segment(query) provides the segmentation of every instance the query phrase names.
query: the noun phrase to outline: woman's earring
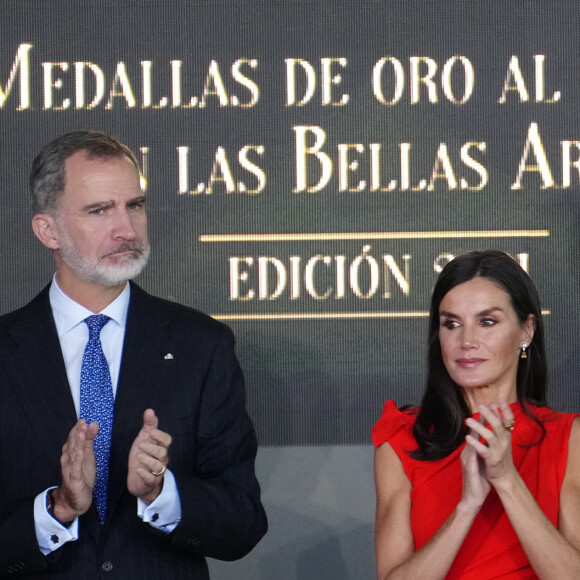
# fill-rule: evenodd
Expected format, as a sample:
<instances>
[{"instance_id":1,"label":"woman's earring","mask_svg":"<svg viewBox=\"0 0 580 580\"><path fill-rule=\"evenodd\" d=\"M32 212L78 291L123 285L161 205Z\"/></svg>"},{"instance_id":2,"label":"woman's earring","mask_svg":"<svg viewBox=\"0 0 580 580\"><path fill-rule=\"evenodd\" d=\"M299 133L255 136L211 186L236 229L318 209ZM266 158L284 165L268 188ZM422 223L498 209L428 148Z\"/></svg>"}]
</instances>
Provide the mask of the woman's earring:
<instances>
[{"instance_id":1,"label":"woman's earring","mask_svg":"<svg viewBox=\"0 0 580 580\"><path fill-rule=\"evenodd\" d=\"M521 351L520 358L523 359L527 359L527 352L526 352L529 345L526 343L522 343L521 347Z\"/></svg>"}]
</instances>

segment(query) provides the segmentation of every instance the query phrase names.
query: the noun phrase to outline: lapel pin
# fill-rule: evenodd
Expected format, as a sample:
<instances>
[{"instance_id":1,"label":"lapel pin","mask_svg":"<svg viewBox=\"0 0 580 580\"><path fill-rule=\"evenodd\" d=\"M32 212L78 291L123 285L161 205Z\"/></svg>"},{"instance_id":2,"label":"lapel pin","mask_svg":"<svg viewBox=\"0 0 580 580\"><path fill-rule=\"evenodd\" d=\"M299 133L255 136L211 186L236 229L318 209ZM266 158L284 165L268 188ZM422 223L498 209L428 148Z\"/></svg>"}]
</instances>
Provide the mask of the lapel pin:
<instances>
[{"instance_id":1,"label":"lapel pin","mask_svg":"<svg viewBox=\"0 0 580 580\"><path fill-rule=\"evenodd\" d=\"M164 357L165 360L170 360L174 358L173 354L171 353L167 353Z\"/></svg>"}]
</instances>

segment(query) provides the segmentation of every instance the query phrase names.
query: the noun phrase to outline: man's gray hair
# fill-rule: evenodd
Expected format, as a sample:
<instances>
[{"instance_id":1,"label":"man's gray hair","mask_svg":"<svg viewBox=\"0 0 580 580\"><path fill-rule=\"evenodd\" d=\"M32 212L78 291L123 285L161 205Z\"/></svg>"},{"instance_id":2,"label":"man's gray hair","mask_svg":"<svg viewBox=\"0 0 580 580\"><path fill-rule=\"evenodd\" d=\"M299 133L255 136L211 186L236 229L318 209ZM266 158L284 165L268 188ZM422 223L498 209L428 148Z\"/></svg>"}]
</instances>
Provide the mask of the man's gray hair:
<instances>
[{"instance_id":1,"label":"man's gray hair","mask_svg":"<svg viewBox=\"0 0 580 580\"><path fill-rule=\"evenodd\" d=\"M57 208L57 202L64 191L66 178L65 171L65 161L77 152L84 151L89 159L113 159L127 157L135 166L138 172L140 172L138 161L130 149L115 138L105 133L97 131L73 131L65 134L54 139L43 148L34 160L30 174L29 182L32 199L32 209L34 214L41 213L54 213Z\"/></svg>"}]
</instances>

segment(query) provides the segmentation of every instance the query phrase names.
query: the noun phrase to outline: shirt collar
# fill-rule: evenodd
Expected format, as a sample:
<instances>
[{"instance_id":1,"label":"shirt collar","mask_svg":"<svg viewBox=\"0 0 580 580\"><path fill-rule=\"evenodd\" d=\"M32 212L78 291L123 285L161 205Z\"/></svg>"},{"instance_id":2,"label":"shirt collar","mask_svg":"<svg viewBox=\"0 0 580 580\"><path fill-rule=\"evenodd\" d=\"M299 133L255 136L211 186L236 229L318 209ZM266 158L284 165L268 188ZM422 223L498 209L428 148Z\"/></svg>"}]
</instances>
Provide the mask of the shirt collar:
<instances>
[{"instance_id":1,"label":"shirt collar","mask_svg":"<svg viewBox=\"0 0 580 580\"><path fill-rule=\"evenodd\" d=\"M49 299L59 338L68 332L80 323L86 318L94 313L79 304L66 295L59 286L55 274L49 291ZM123 329L125 328L130 298L130 284L127 282L125 288L117 298L99 313L108 316Z\"/></svg>"}]
</instances>

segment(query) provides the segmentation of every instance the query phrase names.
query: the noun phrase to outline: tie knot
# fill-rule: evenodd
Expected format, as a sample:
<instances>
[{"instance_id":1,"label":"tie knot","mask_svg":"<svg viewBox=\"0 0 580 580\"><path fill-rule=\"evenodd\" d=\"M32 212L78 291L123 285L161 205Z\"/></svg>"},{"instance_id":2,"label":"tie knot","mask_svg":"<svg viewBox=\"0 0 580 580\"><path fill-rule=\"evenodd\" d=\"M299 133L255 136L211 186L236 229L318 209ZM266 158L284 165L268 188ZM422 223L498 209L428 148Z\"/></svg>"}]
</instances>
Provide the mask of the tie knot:
<instances>
[{"instance_id":1,"label":"tie knot","mask_svg":"<svg viewBox=\"0 0 580 580\"><path fill-rule=\"evenodd\" d=\"M83 320L87 324L89 331L89 340L93 340L99 338L101 329L109 322L110 319L111 318L103 314L99 314L95 315L92 315Z\"/></svg>"}]
</instances>

